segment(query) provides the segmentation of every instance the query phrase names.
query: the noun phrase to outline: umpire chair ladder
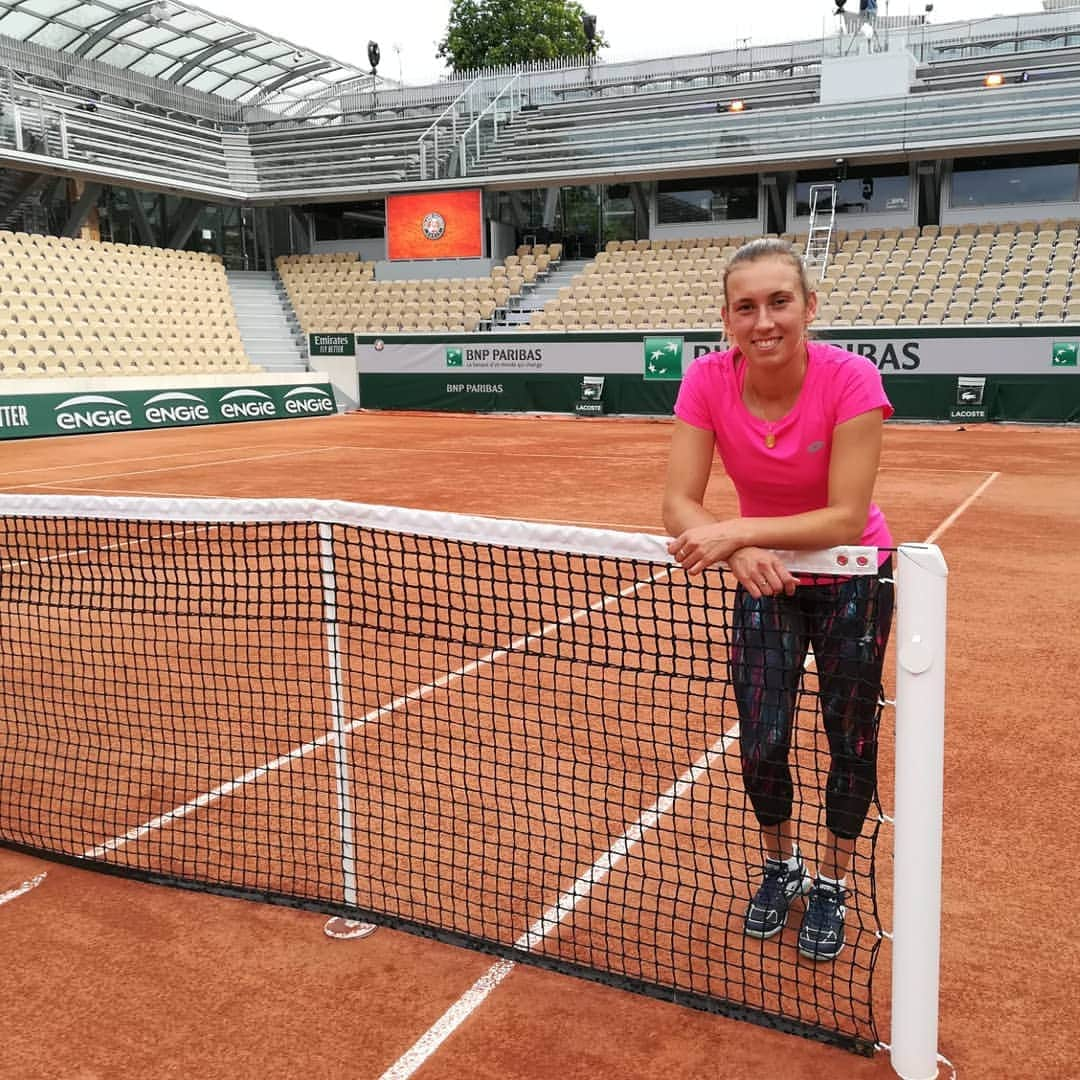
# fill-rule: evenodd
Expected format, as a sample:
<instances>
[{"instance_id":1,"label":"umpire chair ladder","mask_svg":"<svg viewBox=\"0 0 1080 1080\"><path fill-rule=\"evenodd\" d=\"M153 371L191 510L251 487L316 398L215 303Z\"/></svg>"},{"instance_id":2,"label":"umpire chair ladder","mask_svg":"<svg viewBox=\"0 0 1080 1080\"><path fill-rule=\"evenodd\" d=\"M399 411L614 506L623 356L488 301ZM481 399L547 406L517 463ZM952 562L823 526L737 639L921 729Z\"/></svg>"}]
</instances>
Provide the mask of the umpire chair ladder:
<instances>
[{"instance_id":1,"label":"umpire chair ladder","mask_svg":"<svg viewBox=\"0 0 1080 1080\"><path fill-rule=\"evenodd\" d=\"M835 183L813 184L810 189L810 219L804 258L806 265L818 271L818 280L823 279L827 268L833 233L835 217L837 187Z\"/></svg>"}]
</instances>

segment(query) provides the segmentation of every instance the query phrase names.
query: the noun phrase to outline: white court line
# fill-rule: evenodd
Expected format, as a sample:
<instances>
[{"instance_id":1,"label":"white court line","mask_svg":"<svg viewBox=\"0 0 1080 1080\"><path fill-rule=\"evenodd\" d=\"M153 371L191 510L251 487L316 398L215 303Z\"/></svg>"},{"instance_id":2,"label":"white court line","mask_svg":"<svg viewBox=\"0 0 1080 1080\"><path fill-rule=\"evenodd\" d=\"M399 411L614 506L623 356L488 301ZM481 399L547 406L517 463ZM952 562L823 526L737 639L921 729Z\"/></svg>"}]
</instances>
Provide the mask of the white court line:
<instances>
[{"instance_id":1,"label":"white court line","mask_svg":"<svg viewBox=\"0 0 1080 1080\"><path fill-rule=\"evenodd\" d=\"M147 491L111 487L109 488L80 488L77 495L98 495L107 497L130 498L172 499L217 498L213 495L202 495L191 492L181 492ZM63 494L72 494L65 489L53 490L60 488L59 483L47 482L34 486L50 493Z\"/></svg>"},{"instance_id":2,"label":"white court line","mask_svg":"<svg viewBox=\"0 0 1080 1080\"><path fill-rule=\"evenodd\" d=\"M935 543L958 519L989 487L1000 475L1000 472L996 471L988 476L971 495L960 504L929 536L925 542L929 544Z\"/></svg>"},{"instance_id":3,"label":"white court line","mask_svg":"<svg viewBox=\"0 0 1080 1080\"><path fill-rule=\"evenodd\" d=\"M355 450L367 453L393 453L396 457L408 454L435 455L442 457L459 455L494 457L498 458L551 459L565 462L568 455L535 451L520 451L510 452L498 449L464 449L456 447L392 447L381 445L357 444L339 447L344 450ZM639 468L640 460L630 455L611 455L583 454L574 452L573 459L578 460L631 464ZM977 469L925 468L918 472L964 475L975 473ZM882 466L878 472L889 472L908 473L912 471L910 467L898 466ZM657 468L666 468L666 460L657 459Z\"/></svg>"},{"instance_id":4,"label":"white court line","mask_svg":"<svg viewBox=\"0 0 1080 1080\"><path fill-rule=\"evenodd\" d=\"M659 819L726 751L737 736L737 723L646 812L611 847L515 944L517 948L532 949L542 941L612 869ZM456 1002L381 1076L379 1080L407 1080L483 1002L514 968L514 961L501 960L494 965ZM1000 474L995 471L932 532L925 542L934 543L981 495ZM805 667L809 670L814 662L812 651L808 651Z\"/></svg>"},{"instance_id":5,"label":"white court line","mask_svg":"<svg viewBox=\"0 0 1080 1080\"><path fill-rule=\"evenodd\" d=\"M0 893L0 906L8 903L29 892L41 884L47 878L47 872L42 872L13 889Z\"/></svg>"},{"instance_id":6,"label":"white court line","mask_svg":"<svg viewBox=\"0 0 1080 1080\"><path fill-rule=\"evenodd\" d=\"M95 474L63 480L53 480L43 483L27 483L9 486L4 490L14 490L23 488L56 487L78 484L85 481L102 479L106 480L168 472L207 468L222 465L231 465L278 458L325 452L337 447L318 447L306 449L285 451L239 458L221 459L210 462L202 462L140 470Z\"/></svg>"},{"instance_id":7,"label":"white court line","mask_svg":"<svg viewBox=\"0 0 1080 1080\"><path fill-rule=\"evenodd\" d=\"M510 458L537 459L551 459L563 462L567 461L567 454L548 453L541 451L508 451L497 449L464 449L456 447L435 447L431 448L409 447L393 447L382 445L358 445L346 447L351 450L355 449L367 453L389 453L399 456L405 454L429 454L443 457L456 455L494 457L499 459ZM625 456L580 454L575 452L572 456L576 460L600 461L639 466L642 462L629 454ZM659 461L660 465L666 468L666 461Z\"/></svg>"},{"instance_id":8,"label":"white court line","mask_svg":"<svg viewBox=\"0 0 1080 1080\"><path fill-rule=\"evenodd\" d=\"M193 457L213 453L233 453L266 449L266 443L247 446L225 447L218 449L206 448L194 451L170 452L134 457L123 457L123 464L128 465L145 461L170 460ZM16 470L0 471L0 481L8 477L15 477L27 474L37 474L88 467L88 463L80 461L75 463L43 466L36 468L25 468ZM99 466L109 464L108 462L98 462Z\"/></svg>"},{"instance_id":9,"label":"white court line","mask_svg":"<svg viewBox=\"0 0 1080 1080\"><path fill-rule=\"evenodd\" d=\"M345 727L340 734L350 734L372 721L396 711L408 702L421 700L486 665L490 665L529 644L547 637L562 627L576 623L670 572L666 567L652 577L635 582L618 593L605 596L588 607L571 612L556 622L544 624L486 655L374 709ZM339 733L334 730L248 771L132 829L82 853L82 858L97 859L110 851L119 849L147 834L214 802L245 785L308 755L317 749L337 740Z\"/></svg>"},{"instance_id":10,"label":"white court line","mask_svg":"<svg viewBox=\"0 0 1080 1080\"><path fill-rule=\"evenodd\" d=\"M185 529L127 541L123 541L101 547L70 549L52 555L0 563L0 571L8 571L28 566L34 566L66 561L88 555L95 555L104 551L117 551L165 540L180 538L220 527L215 524L193 526Z\"/></svg>"},{"instance_id":11,"label":"white court line","mask_svg":"<svg viewBox=\"0 0 1080 1080\"><path fill-rule=\"evenodd\" d=\"M515 948L530 952L539 946L590 893L594 885L601 883L659 821L724 755L738 735L738 724L735 724L685 771L594 863L514 943ZM484 1000L491 991L513 970L515 963L504 959L494 965L456 1002L381 1076L379 1080L407 1080Z\"/></svg>"}]
</instances>

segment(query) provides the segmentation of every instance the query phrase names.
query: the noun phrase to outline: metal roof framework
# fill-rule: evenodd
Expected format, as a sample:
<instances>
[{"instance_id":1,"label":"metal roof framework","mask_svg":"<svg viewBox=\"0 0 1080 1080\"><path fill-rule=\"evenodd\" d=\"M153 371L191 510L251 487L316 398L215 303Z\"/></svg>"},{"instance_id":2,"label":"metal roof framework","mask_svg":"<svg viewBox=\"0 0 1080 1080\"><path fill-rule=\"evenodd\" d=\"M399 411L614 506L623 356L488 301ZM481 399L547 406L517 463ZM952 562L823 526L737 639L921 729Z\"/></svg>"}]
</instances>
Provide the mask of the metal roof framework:
<instances>
[{"instance_id":1,"label":"metal roof framework","mask_svg":"<svg viewBox=\"0 0 1080 1080\"><path fill-rule=\"evenodd\" d=\"M268 104L285 99L296 100L331 91L347 82L360 90L373 80L370 72L177 0L0 0L0 35L65 53L75 62L84 59L245 104Z\"/></svg>"}]
</instances>

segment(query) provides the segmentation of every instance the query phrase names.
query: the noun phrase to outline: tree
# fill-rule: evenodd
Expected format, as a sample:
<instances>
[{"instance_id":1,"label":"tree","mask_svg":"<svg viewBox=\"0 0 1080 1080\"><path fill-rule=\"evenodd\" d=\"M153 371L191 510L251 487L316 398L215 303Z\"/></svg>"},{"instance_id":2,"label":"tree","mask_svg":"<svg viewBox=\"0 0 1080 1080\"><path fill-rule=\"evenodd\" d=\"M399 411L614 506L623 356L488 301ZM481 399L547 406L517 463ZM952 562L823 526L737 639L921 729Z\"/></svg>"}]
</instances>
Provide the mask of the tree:
<instances>
[{"instance_id":1,"label":"tree","mask_svg":"<svg viewBox=\"0 0 1080 1080\"><path fill-rule=\"evenodd\" d=\"M448 67L461 71L586 55L587 43L582 20L586 10L575 0L453 0L445 35L439 44L437 56L445 58ZM606 46L598 32L593 43L596 50Z\"/></svg>"}]
</instances>

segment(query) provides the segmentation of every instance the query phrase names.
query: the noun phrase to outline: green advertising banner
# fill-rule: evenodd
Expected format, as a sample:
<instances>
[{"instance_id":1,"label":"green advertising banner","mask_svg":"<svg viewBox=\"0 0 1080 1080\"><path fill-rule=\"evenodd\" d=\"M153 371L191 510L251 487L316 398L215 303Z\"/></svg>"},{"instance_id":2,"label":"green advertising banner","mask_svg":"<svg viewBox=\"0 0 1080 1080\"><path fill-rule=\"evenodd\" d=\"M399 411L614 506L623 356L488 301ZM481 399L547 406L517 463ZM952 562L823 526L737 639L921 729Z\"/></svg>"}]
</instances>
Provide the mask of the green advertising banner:
<instances>
[{"instance_id":1,"label":"green advertising banner","mask_svg":"<svg viewBox=\"0 0 1080 1080\"><path fill-rule=\"evenodd\" d=\"M281 384L257 386L232 386L79 392L64 394L32 394L0 396L0 439L157 428L168 428L245 421L293 418L336 414L336 405L329 382L314 382L305 384Z\"/></svg>"},{"instance_id":2,"label":"green advertising banner","mask_svg":"<svg viewBox=\"0 0 1080 1080\"><path fill-rule=\"evenodd\" d=\"M726 347L716 332L689 330L670 334L608 333L531 333L526 329L511 334L439 335L360 335L355 339L358 397L361 407L379 409L405 408L480 412L564 412L580 414L670 415L682 376L699 356ZM819 332L815 336L865 357L880 370L897 418L971 422L1002 420L1059 423L1080 421L1080 328L1072 326L1003 326L990 329L905 327L832 329ZM594 401L581 408L581 377L605 379L601 410Z\"/></svg>"},{"instance_id":3,"label":"green advertising banner","mask_svg":"<svg viewBox=\"0 0 1080 1080\"><path fill-rule=\"evenodd\" d=\"M644 340L644 366L643 377L648 380L681 380L683 372L684 341L680 335L675 337L649 337Z\"/></svg>"},{"instance_id":4,"label":"green advertising banner","mask_svg":"<svg viewBox=\"0 0 1080 1080\"><path fill-rule=\"evenodd\" d=\"M334 356L355 356L355 334L350 332L336 332L332 333L311 333L309 335L309 357Z\"/></svg>"}]
</instances>

